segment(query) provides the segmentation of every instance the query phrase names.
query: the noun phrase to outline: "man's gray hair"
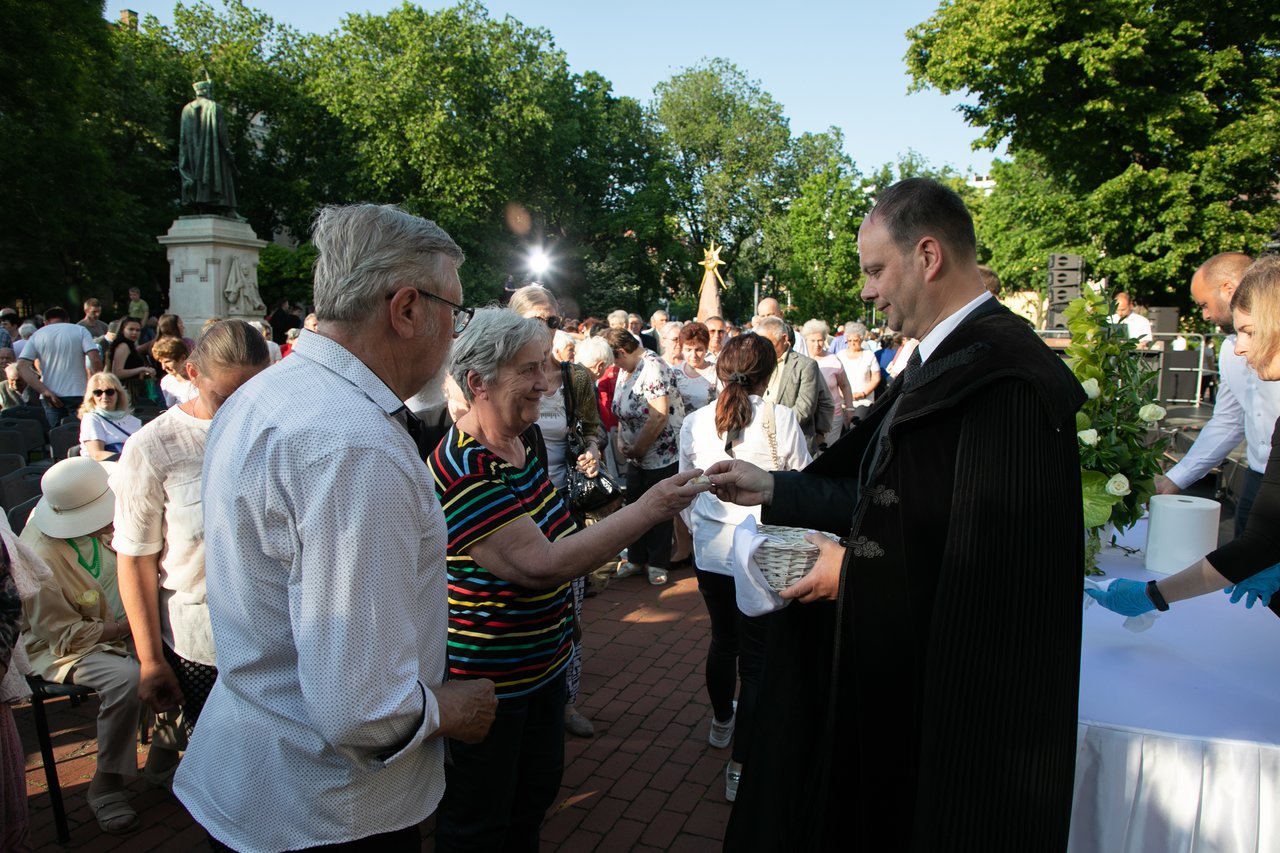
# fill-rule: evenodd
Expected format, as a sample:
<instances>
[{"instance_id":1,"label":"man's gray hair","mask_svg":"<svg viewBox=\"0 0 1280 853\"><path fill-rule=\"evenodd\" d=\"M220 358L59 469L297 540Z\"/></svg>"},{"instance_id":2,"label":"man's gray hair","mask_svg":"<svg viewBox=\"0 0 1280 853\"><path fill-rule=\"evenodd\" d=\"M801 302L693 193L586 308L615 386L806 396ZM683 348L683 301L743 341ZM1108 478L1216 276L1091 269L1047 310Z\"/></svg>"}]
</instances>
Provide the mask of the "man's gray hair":
<instances>
[{"instance_id":1,"label":"man's gray hair","mask_svg":"<svg viewBox=\"0 0 1280 853\"><path fill-rule=\"evenodd\" d=\"M754 327L754 331L773 340L789 340L786 323L780 318L773 316L765 316L758 320Z\"/></svg>"},{"instance_id":2,"label":"man's gray hair","mask_svg":"<svg viewBox=\"0 0 1280 853\"><path fill-rule=\"evenodd\" d=\"M533 342L549 343L548 329L542 320L522 317L512 311L494 306L478 309L462 334L453 342L449 372L462 390L466 400L471 401L475 398L467 383L468 373L475 372L486 385L495 381L500 368L514 360L521 349Z\"/></svg>"},{"instance_id":3,"label":"man's gray hair","mask_svg":"<svg viewBox=\"0 0 1280 853\"><path fill-rule=\"evenodd\" d=\"M29 339L37 331L37 327L31 323L23 323L18 330L20 337L24 339Z\"/></svg>"},{"instance_id":4,"label":"man's gray hair","mask_svg":"<svg viewBox=\"0 0 1280 853\"><path fill-rule=\"evenodd\" d=\"M606 339L601 336L593 336L585 339L577 343L575 351L575 359L579 364L589 367L602 361L606 367L613 363L614 359L613 353Z\"/></svg>"},{"instance_id":5,"label":"man's gray hair","mask_svg":"<svg viewBox=\"0 0 1280 853\"><path fill-rule=\"evenodd\" d=\"M463 252L448 234L433 222L412 215L394 205L357 204L346 206L327 206L320 210L313 228L312 240L319 252L314 268L315 313L321 321L358 324L367 319L388 293L399 287L412 286L438 294L442 266L446 259L458 265L464 260Z\"/></svg>"},{"instance_id":6,"label":"man's gray hair","mask_svg":"<svg viewBox=\"0 0 1280 853\"><path fill-rule=\"evenodd\" d=\"M535 284L529 284L514 291L508 304L509 309L523 316L526 312L540 308L548 308L556 314L560 314L558 300L552 292L541 285Z\"/></svg>"}]
</instances>

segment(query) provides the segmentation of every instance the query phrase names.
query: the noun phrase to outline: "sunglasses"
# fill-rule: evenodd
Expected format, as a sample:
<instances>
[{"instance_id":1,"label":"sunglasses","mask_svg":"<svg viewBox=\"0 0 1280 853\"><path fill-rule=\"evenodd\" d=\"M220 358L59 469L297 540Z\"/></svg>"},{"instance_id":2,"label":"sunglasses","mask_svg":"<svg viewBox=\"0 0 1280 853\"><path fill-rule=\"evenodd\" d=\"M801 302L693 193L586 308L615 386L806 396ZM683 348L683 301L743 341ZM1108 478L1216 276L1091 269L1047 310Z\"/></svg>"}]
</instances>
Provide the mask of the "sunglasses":
<instances>
[{"instance_id":1,"label":"sunglasses","mask_svg":"<svg viewBox=\"0 0 1280 853\"><path fill-rule=\"evenodd\" d=\"M98 388L93 390L91 394L95 397L104 396L115 396L117 392L114 388Z\"/></svg>"},{"instance_id":2,"label":"sunglasses","mask_svg":"<svg viewBox=\"0 0 1280 853\"><path fill-rule=\"evenodd\" d=\"M551 315L543 318L537 318L542 320L550 330L557 330L561 328L562 324L562 320L559 316Z\"/></svg>"}]
</instances>

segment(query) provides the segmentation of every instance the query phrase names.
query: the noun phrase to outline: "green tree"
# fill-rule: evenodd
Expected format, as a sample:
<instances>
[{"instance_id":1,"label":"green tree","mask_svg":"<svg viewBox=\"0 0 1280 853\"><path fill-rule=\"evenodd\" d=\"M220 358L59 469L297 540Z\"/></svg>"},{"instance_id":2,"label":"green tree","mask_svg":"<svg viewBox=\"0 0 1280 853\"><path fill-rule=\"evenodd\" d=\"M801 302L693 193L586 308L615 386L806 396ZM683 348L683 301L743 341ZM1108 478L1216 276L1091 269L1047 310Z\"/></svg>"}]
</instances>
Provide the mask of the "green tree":
<instances>
[{"instance_id":1,"label":"green tree","mask_svg":"<svg viewBox=\"0 0 1280 853\"><path fill-rule=\"evenodd\" d=\"M788 124L780 105L737 67L723 59L714 59L676 74L657 86L650 112L672 166L668 176L680 227L686 241L687 258L671 269L686 292L693 291L702 276L695 262L701 259L701 249L713 239L727 247L722 256L731 277L736 274L735 264L740 254L761 241L765 218L784 209L784 182L791 142Z\"/></svg>"},{"instance_id":2,"label":"green tree","mask_svg":"<svg viewBox=\"0 0 1280 853\"><path fill-rule=\"evenodd\" d=\"M1098 254L1098 271L1150 303L1186 302L1186 281L1204 257L1225 250L1256 250L1277 222L1276 177L1280 172L1280 18L1266 5L1235 0L1207 5L1183 0L1154 4L1130 0L1090 0L1065 6L1046 0L953 0L909 33L908 65L918 86L932 85L945 92L967 90L977 101L960 108L970 123L985 130L979 143L992 147L1006 140L1016 156L1035 155L1037 168L1078 199L1084 226Z\"/></svg>"}]
</instances>

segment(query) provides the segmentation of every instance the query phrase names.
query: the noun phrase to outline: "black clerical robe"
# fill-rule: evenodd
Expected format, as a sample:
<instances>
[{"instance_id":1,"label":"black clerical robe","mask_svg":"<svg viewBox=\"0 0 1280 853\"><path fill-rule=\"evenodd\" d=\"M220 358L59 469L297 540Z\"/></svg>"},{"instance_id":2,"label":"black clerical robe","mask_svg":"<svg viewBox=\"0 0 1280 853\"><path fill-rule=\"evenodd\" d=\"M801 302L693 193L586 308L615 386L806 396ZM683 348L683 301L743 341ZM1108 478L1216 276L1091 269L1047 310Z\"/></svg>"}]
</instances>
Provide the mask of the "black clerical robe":
<instances>
[{"instance_id":1,"label":"black clerical robe","mask_svg":"<svg viewBox=\"0 0 1280 853\"><path fill-rule=\"evenodd\" d=\"M848 543L838 603L794 604L773 615L758 720L725 844L728 850L880 850L887 835L899 850L1050 851L1065 848L1072 796L1078 695L1083 537L1079 465L1074 413L1086 397L1069 370L1020 319L992 301L981 306L946 337L919 372L895 385L858 427L802 472L775 474L775 492L764 522L820 528L841 535Z\"/></svg>"}]
</instances>

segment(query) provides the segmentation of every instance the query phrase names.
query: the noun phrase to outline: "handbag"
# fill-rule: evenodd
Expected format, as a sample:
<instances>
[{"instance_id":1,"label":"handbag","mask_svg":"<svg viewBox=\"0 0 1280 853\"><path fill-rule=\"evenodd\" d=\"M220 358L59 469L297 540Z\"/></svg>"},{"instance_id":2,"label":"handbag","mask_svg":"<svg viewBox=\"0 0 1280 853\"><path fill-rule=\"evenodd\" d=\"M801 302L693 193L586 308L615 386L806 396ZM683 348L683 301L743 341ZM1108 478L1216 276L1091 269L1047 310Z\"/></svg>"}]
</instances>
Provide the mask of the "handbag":
<instances>
[{"instance_id":1,"label":"handbag","mask_svg":"<svg viewBox=\"0 0 1280 853\"><path fill-rule=\"evenodd\" d=\"M582 425L578 417L570 367L568 362L561 364L562 386L565 397L567 426L566 435L566 499L571 511L578 513L596 512L622 499L622 488L602 469L592 478L577 469L576 461L586 448L586 442L582 432Z\"/></svg>"}]
</instances>

